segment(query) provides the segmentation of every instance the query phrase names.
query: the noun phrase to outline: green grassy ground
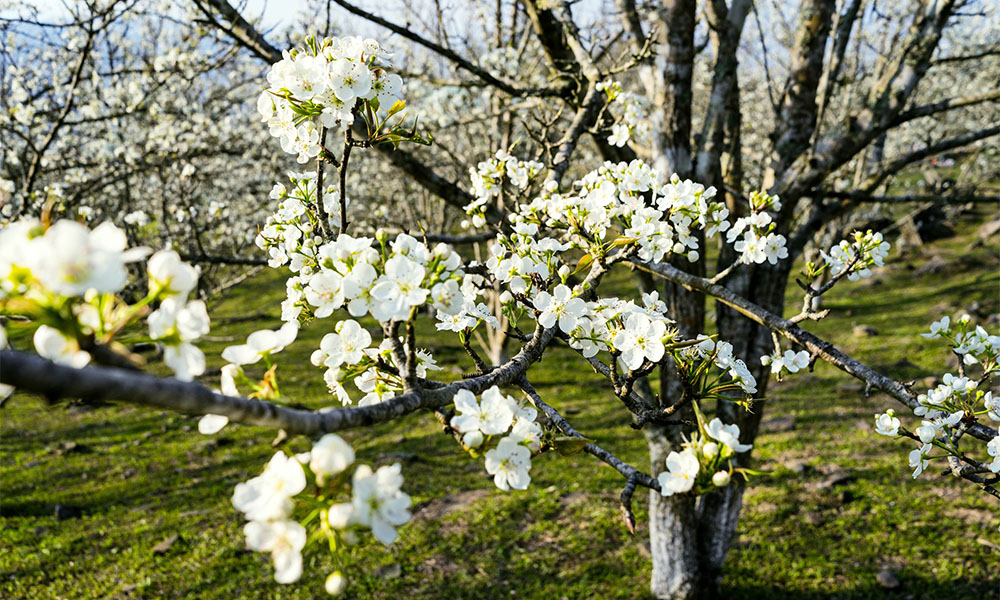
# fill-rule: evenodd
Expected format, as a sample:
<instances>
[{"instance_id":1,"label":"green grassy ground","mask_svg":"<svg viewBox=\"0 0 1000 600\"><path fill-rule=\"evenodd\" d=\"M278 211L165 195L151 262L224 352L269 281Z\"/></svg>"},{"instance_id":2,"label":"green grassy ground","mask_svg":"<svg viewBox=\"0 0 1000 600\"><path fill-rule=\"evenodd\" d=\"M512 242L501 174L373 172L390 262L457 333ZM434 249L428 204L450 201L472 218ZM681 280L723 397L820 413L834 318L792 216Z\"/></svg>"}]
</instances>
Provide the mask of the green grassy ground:
<instances>
[{"instance_id":1,"label":"green grassy ground","mask_svg":"<svg viewBox=\"0 0 1000 600\"><path fill-rule=\"evenodd\" d=\"M307 564L305 578L294 587L274 584L266 557L244 549L241 519L228 502L234 484L258 473L271 453L272 431L233 426L210 438L198 435L194 418L124 406L47 408L40 399L17 395L0 412L0 598L309 598L322 596L322 579L330 567L321 557ZM872 434L872 413L894 405L883 395L865 399L860 385L824 364L813 372L772 385L763 432L756 446L757 467L772 474L753 482L723 583L727 596L742 598L967 598L996 596L1000 545L998 507L973 488L932 474L914 482L905 463L908 446ZM403 422L348 434L362 461L377 464L404 462L405 489L415 499L415 517L392 548L369 544L355 551L349 598L645 598L650 567L644 507L637 511L641 531L632 538L621 524L616 501L622 483L618 474L587 456L544 456L534 461L532 486L527 492L499 493L480 464L464 455L429 415L414 415ZM842 285L829 298L830 319L807 327L895 377L918 379L943 373L945 354L932 342L917 336L932 320L978 301L986 313L1000 312L1000 279L996 245L967 249L984 212L959 224L959 236L902 257L894 250L891 266L867 282ZM644 446L602 381L558 348L533 371L533 383L581 430L628 461L646 467ZM206 352L220 366L219 351L257 328L276 326L283 286L272 274L234 290L214 308L215 321ZM319 372L307 360L329 322L311 325L281 358L281 389L305 404L318 406L326 399ZM451 376L469 368L456 346L440 347L427 327L421 332ZM919 278L912 273L934 253L945 258L948 268ZM903 582L900 590L885 593L874 577L885 566ZM80 518L56 519L55 504L81 509ZM851 324L875 327L878 336L855 337ZM180 537L166 548L154 548L173 535Z\"/></svg>"}]
</instances>

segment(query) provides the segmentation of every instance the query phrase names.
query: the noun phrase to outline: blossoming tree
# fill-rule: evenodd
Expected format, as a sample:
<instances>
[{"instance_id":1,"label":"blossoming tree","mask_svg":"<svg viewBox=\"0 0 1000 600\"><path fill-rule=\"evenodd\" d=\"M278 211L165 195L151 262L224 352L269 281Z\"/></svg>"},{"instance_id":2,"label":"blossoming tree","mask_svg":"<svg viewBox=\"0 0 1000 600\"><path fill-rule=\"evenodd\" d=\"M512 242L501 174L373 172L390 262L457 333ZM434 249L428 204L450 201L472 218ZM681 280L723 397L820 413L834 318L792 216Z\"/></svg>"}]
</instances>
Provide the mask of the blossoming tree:
<instances>
[{"instance_id":1,"label":"blossoming tree","mask_svg":"<svg viewBox=\"0 0 1000 600\"><path fill-rule=\"evenodd\" d=\"M307 454L276 452L261 474L236 487L232 503L246 518L246 543L273 558L276 581L289 584L303 577L303 553L330 552L339 563L352 543L392 543L410 516L400 467L356 466L354 452L335 432L430 412L503 491L529 487L533 458L543 452L585 452L621 473L624 526L634 530L633 495L639 487L649 489L654 593L662 597L689 597L716 577L732 536L760 412L759 401L768 376L795 373L825 359L913 410L923 421L912 432L891 412L876 418L877 433L918 441L909 459L918 476L932 459L947 463L949 473L997 496L1000 439L991 424L1000 411L988 388L996 370L1000 339L964 321L934 323L930 333L962 356L962 371L923 396L876 372L799 326L824 316L812 302L838 284L868 276L890 251L879 233L858 232L827 250L800 275L805 294L801 313L786 319L781 310L790 264L822 217L843 205L814 204L802 231L790 229L795 206L809 206L823 177L855 155L847 151L904 115L901 103L839 141L851 147L819 156L803 149L809 137L782 142L765 192L731 193L720 172L692 170L689 147L672 146L689 115L681 104L643 101L595 63L564 3L523 3L524 15L562 79L542 90L524 90L454 56L459 67L514 96L552 97L572 108L571 120L554 119L535 157L506 144L471 170L471 193L423 168L418 158L427 138L410 117L402 82L382 45L372 39L309 37L296 49L279 54L226 2L195 3L230 23L229 33L273 62L256 105L261 124L305 172L293 172L269 194L273 209L255 240L273 266L290 268L280 330L258 332L225 351L219 393L192 381L206 369L197 341L210 330L206 306L191 296L199 273L174 252L130 248L123 232L108 222L93 228L43 215L18 218L0 231L0 299L4 312L28 319L8 322L9 329L31 329L35 354L13 349L0 352L0 382L53 397L105 398L203 415L198 430L209 436L234 421L270 426L315 440ZM375 152L466 212L472 227L494 226L487 254L477 261L425 236L358 230L352 211L349 173ZM579 431L531 385L531 368L557 340L571 347L612 385L613 397L650 440L651 469L629 465ZM329 330L311 357L334 405L314 411L291 407L294 390L280 389L280 351L294 343L301 325ZM474 372L456 382L434 379L434 349L421 350L413 323L429 319L464 346ZM608 271L630 267L667 282L663 299L652 289L629 300L600 294L601 283ZM135 372L140 362L127 343L156 341L175 379L161 379ZM483 360L471 342L473 334L492 328L518 347L506 360ZM606 161L569 181L570 160L588 130ZM685 7L659 15L666 56L692 40L668 38L684 25ZM801 75L816 79L814 58L827 41L804 22ZM706 164L719 164L725 121L723 112L707 121ZM642 69L653 40L627 19L637 49L621 66ZM122 294L130 265L144 260L148 289L137 298ZM702 334L705 295L724 306L716 337ZM724 263L713 278L702 277L707 243L717 237ZM658 138L651 163L636 158L628 142L634 135ZM340 593L349 583L350 564L323 576L328 593ZM941 31L949 14L915 20L916 36ZM648 72L655 99L670 82L670 60L661 72ZM805 105L794 86L787 91L788 118ZM645 382L658 369L665 386L656 394ZM244 367L263 362L264 378L249 377ZM731 41L717 30L720 62ZM724 69L712 86L733 86ZM631 3L622 2L624 16L638 15ZM889 78L890 89L916 84ZM674 109L648 122L641 115ZM495 293L495 311L483 301Z\"/></svg>"}]
</instances>

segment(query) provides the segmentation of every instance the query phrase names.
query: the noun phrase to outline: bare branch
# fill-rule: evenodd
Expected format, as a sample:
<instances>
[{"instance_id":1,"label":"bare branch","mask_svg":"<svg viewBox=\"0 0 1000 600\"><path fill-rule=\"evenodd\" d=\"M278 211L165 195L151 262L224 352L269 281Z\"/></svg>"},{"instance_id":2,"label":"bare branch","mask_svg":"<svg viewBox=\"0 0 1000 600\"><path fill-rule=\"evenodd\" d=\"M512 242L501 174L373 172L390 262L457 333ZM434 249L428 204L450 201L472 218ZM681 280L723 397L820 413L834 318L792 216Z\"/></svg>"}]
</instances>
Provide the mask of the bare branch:
<instances>
[{"instance_id":1,"label":"bare branch","mask_svg":"<svg viewBox=\"0 0 1000 600\"><path fill-rule=\"evenodd\" d=\"M982 195L966 194L944 195L913 195L883 196L868 194L861 192L839 192L828 190L818 190L812 193L814 197L830 198L848 200L855 202L873 202L891 204L899 204L921 202L934 202L944 204L982 203L993 204L1000 203L1000 195Z\"/></svg>"},{"instance_id":2,"label":"bare branch","mask_svg":"<svg viewBox=\"0 0 1000 600\"><path fill-rule=\"evenodd\" d=\"M990 91L977 95L954 98L950 98L939 102L918 106L910 109L901 113L890 122L892 126L896 126L914 119L932 115L946 111L969 106L1000 99L1000 89L995 89Z\"/></svg>"},{"instance_id":3,"label":"bare branch","mask_svg":"<svg viewBox=\"0 0 1000 600\"><path fill-rule=\"evenodd\" d=\"M991 137L1000 134L1000 124L975 131L972 131L928 145L921 149L911 152L896 159L883 166L880 170L865 180L860 187L864 191L869 192L874 189L887 178L913 163L949 150L967 145L979 140Z\"/></svg>"},{"instance_id":4,"label":"bare branch","mask_svg":"<svg viewBox=\"0 0 1000 600\"><path fill-rule=\"evenodd\" d=\"M410 28L397 25L374 14L366 11L343 0L332 0L337 4L349 12L390 30L397 34L418 44L450 60L460 68L474 75L486 83L514 97L535 96L557 96L562 94L563 90L558 87L542 88L519 88L506 81L502 80L448 48L442 46L417 34Z\"/></svg>"}]
</instances>

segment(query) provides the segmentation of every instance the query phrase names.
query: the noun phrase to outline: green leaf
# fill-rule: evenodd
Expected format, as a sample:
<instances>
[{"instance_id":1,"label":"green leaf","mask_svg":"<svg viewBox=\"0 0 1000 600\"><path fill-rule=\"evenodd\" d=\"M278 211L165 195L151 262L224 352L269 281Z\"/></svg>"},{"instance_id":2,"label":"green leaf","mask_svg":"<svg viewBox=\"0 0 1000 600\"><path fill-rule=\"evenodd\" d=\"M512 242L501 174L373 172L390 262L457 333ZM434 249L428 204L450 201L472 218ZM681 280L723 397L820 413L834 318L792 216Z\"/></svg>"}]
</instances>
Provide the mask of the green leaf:
<instances>
[{"instance_id":1,"label":"green leaf","mask_svg":"<svg viewBox=\"0 0 1000 600\"><path fill-rule=\"evenodd\" d=\"M593 263L594 259L593 254L588 253L581 257L576 268L573 273L574 274L578 273L582 271L588 267Z\"/></svg>"},{"instance_id":2,"label":"green leaf","mask_svg":"<svg viewBox=\"0 0 1000 600\"><path fill-rule=\"evenodd\" d=\"M552 445L560 455L569 456L577 454L582 451L587 444L591 442L589 439L569 436L557 436L552 441Z\"/></svg>"}]
</instances>

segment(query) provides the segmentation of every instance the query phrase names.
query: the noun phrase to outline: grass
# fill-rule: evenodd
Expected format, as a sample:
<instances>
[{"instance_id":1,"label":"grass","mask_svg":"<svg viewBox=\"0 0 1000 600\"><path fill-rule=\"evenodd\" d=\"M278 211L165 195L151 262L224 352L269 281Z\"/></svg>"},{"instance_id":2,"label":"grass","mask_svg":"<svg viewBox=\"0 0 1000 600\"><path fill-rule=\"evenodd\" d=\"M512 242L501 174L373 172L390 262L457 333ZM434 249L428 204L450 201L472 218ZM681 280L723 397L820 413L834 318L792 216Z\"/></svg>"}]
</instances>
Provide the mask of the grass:
<instances>
[{"instance_id":1,"label":"grass","mask_svg":"<svg viewBox=\"0 0 1000 600\"><path fill-rule=\"evenodd\" d=\"M272 430L233 426L210 438L197 434L196 419L125 406L49 408L38 398L18 395L0 413L0 598L21 598L312 598L322 595L322 579L332 567L323 556L307 558L306 576L294 587L274 584L266 557L244 549L241 519L228 502L234 484L258 473L271 453ZM909 446L873 435L872 414L894 405L882 394L865 399L859 384L822 363L814 372L771 384L764 429L755 447L756 467L771 473L752 482L724 581L726 596L744 598L969 598L996 595L1000 542L996 505L970 486L931 474L914 482L905 463ZM415 499L414 519L391 548L370 543L354 550L349 598L645 598L650 568L644 502L637 502L640 531L632 538L622 526L616 502L622 481L616 472L587 456L543 456L534 461L532 486L527 492L499 493L479 462L467 458L428 415L414 415L398 423L347 433L361 460L373 464L404 463L405 489ZM1000 279L996 245L967 249L982 215L958 222L958 235L901 258L895 251L891 265L866 282L842 284L829 297L830 319L807 327L892 376L918 380L946 372L942 348L916 335L941 315L957 313L976 301L986 313L1000 312ZM646 467L645 447L600 379L561 349L554 349L533 372L534 385L582 431L633 464ZM284 286L273 273L233 290L214 307L215 323L205 351L220 366L219 352L254 329L276 326ZM326 400L325 389L308 357L330 322L313 323L280 358L281 389L306 405L319 406ZM417 334L433 349L448 378L470 368L459 347L425 326ZM948 260L949 268L920 278L912 273L935 253ZM886 566L903 582L900 590L884 592L874 575ZM56 519L56 504L80 510L80 518ZM854 337L851 323L876 328L877 336ZM609 284L623 289L630 280L622 273ZM790 311L798 308L798 296L789 289ZM153 548L175 534L180 537L166 548ZM840 473L840 485L818 485Z\"/></svg>"}]
</instances>

